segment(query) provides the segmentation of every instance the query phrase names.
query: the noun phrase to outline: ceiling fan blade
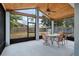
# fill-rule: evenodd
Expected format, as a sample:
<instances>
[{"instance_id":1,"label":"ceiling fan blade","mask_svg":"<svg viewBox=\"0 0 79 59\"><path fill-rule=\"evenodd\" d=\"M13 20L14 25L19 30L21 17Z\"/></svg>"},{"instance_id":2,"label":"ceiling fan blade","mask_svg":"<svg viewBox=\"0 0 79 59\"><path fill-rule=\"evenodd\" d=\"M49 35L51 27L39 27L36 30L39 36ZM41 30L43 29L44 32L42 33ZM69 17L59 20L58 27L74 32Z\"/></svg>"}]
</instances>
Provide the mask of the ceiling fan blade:
<instances>
[{"instance_id":1,"label":"ceiling fan blade","mask_svg":"<svg viewBox=\"0 0 79 59\"><path fill-rule=\"evenodd\" d=\"M53 10L53 11L49 9L45 10L48 12L57 12Z\"/></svg>"},{"instance_id":2,"label":"ceiling fan blade","mask_svg":"<svg viewBox=\"0 0 79 59\"><path fill-rule=\"evenodd\" d=\"M49 11L52 12L57 12L55 11Z\"/></svg>"}]
</instances>

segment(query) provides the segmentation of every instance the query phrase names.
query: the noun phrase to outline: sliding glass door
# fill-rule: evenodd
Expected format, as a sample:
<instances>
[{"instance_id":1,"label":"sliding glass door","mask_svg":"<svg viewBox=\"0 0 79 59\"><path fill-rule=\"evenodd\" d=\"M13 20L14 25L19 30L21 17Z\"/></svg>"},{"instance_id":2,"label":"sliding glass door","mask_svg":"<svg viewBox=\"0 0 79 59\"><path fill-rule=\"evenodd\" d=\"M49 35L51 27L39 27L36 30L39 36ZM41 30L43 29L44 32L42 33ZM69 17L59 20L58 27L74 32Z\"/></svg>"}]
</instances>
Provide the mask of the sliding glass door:
<instances>
[{"instance_id":1,"label":"sliding glass door","mask_svg":"<svg viewBox=\"0 0 79 59\"><path fill-rule=\"evenodd\" d=\"M35 27L36 27L35 24L36 24L35 19L34 17L28 16L28 14L26 13L22 14L18 14L18 13L22 13L24 12L19 12L17 13L16 11L16 14L12 14L14 13L10 14L10 32L11 36L10 34L10 39L11 45L13 43L22 42L26 41L35 40L35 32L36 34ZM24 16L24 14L25 14L25 15Z\"/></svg>"},{"instance_id":2,"label":"sliding glass door","mask_svg":"<svg viewBox=\"0 0 79 59\"><path fill-rule=\"evenodd\" d=\"M31 38L35 37L35 32L36 34L35 29L35 18L29 17L28 18L28 24L27 22L28 26L28 37L32 37Z\"/></svg>"}]
</instances>

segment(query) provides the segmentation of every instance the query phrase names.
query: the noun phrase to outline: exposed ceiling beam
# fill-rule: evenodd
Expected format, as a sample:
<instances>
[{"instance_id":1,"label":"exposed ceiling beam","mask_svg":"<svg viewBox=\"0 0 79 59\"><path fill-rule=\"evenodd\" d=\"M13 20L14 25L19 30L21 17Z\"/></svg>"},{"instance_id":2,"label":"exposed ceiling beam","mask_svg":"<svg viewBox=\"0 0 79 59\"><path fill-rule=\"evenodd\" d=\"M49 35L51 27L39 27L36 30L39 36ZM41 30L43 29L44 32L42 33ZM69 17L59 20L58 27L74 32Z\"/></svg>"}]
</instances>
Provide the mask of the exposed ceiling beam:
<instances>
[{"instance_id":1,"label":"exposed ceiling beam","mask_svg":"<svg viewBox=\"0 0 79 59\"><path fill-rule=\"evenodd\" d=\"M36 18L36 15L30 14L23 13L21 12L11 11L12 14L15 14L25 16L32 17ZM38 17L41 19L44 17L40 16Z\"/></svg>"}]
</instances>

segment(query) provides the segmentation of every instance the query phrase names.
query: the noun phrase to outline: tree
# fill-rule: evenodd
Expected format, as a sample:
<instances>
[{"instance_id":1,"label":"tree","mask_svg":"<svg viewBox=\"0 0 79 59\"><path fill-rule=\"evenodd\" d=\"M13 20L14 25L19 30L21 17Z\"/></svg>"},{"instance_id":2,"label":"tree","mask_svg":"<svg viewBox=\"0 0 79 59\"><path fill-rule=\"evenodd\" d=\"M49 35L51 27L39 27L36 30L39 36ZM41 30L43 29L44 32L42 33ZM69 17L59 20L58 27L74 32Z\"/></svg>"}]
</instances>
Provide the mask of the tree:
<instances>
[{"instance_id":1,"label":"tree","mask_svg":"<svg viewBox=\"0 0 79 59\"><path fill-rule=\"evenodd\" d=\"M43 18L41 21L42 24L48 27L52 26L51 25L51 21L47 18L44 16L42 16Z\"/></svg>"},{"instance_id":2,"label":"tree","mask_svg":"<svg viewBox=\"0 0 79 59\"><path fill-rule=\"evenodd\" d=\"M18 20L22 20L22 17L23 16L19 15L10 14L10 26L11 28L16 27L19 25Z\"/></svg>"},{"instance_id":3,"label":"tree","mask_svg":"<svg viewBox=\"0 0 79 59\"><path fill-rule=\"evenodd\" d=\"M56 27L57 26L62 26L63 25L63 21L62 20L60 21L54 21Z\"/></svg>"}]
</instances>

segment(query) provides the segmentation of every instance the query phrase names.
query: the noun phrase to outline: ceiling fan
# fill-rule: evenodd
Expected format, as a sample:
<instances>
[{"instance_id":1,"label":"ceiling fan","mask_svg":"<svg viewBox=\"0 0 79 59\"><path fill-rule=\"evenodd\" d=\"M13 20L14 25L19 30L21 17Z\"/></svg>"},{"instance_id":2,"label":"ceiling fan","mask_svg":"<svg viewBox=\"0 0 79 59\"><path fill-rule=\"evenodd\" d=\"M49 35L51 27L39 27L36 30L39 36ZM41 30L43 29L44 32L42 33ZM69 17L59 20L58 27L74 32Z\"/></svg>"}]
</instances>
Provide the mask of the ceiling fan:
<instances>
[{"instance_id":1,"label":"ceiling fan","mask_svg":"<svg viewBox=\"0 0 79 59\"><path fill-rule=\"evenodd\" d=\"M55 11L50 10L49 3L47 3L47 7L46 11L49 13L53 12L57 12Z\"/></svg>"}]
</instances>

